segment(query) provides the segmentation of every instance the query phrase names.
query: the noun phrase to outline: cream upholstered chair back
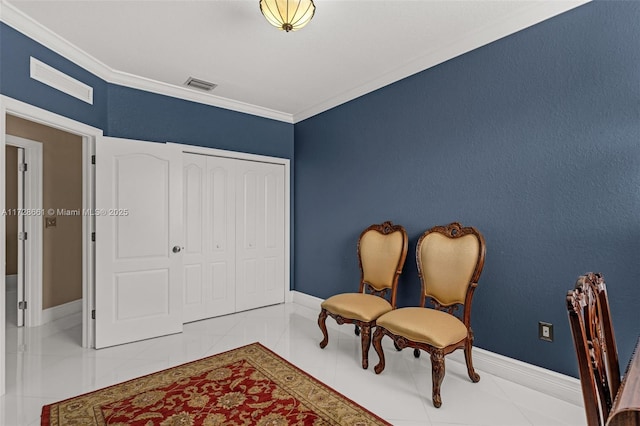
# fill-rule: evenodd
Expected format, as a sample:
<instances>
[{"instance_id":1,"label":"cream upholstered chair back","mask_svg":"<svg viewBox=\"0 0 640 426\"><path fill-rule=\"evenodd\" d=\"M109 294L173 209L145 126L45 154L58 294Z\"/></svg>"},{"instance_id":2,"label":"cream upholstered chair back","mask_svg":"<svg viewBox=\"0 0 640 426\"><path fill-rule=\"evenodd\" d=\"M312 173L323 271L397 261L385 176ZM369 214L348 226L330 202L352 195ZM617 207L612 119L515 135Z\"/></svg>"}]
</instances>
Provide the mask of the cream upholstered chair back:
<instances>
[{"instance_id":1,"label":"cream upholstered chair back","mask_svg":"<svg viewBox=\"0 0 640 426\"><path fill-rule=\"evenodd\" d=\"M407 250L407 241L406 232L403 227L386 222L381 225L373 225L362 232L358 245L358 254L361 271L360 293L368 285L375 291L381 291L387 289L394 289L397 284L398 277L402 270Z\"/></svg>"},{"instance_id":2,"label":"cream upholstered chair back","mask_svg":"<svg viewBox=\"0 0 640 426\"><path fill-rule=\"evenodd\" d=\"M447 307L467 303L470 287L476 285L483 268L484 262L485 248L483 236L473 227L462 228L459 223L454 222L446 226L434 227L423 234L417 243L416 258L423 291L422 300L423 307L426 298L430 297L442 307Z\"/></svg>"}]
</instances>

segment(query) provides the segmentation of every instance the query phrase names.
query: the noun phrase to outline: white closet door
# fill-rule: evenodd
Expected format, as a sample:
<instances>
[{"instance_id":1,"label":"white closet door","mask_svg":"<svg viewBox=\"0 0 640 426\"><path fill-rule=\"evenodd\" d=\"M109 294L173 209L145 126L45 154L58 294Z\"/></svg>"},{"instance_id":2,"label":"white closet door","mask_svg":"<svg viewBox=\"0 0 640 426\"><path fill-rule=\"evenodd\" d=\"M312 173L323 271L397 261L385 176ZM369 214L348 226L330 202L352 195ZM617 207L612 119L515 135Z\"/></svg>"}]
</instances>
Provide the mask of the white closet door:
<instances>
[{"instance_id":1,"label":"white closet door","mask_svg":"<svg viewBox=\"0 0 640 426\"><path fill-rule=\"evenodd\" d=\"M285 283L284 274L284 165L245 161L239 164L237 186L236 214L237 218L236 283L236 310L240 311L284 302Z\"/></svg>"},{"instance_id":2,"label":"white closet door","mask_svg":"<svg viewBox=\"0 0 640 426\"><path fill-rule=\"evenodd\" d=\"M96 239L95 253L96 277L96 348L120 344L182 331L182 196L182 163L180 154L163 144L103 137L96 142L96 215L95 219Z\"/></svg>"},{"instance_id":3,"label":"white closet door","mask_svg":"<svg viewBox=\"0 0 640 426\"><path fill-rule=\"evenodd\" d=\"M235 170L238 160L185 153L183 157L184 177L184 226L185 232L184 275L184 323L235 312Z\"/></svg>"},{"instance_id":4,"label":"white closet door","mask_svg":"<svg viewBox=\"0 0 640 426\"><path fill-rule=\"evenodd\" d=\"M184 275L183 300L183 322L190 322L206 317L206 290L203 284L209 280L205 276L205 253L204 246L206 206L205 196L206 192L205 186L206 174L206 157L192 154L183 154L183 212L185 244L183 255Z\"/></svg>"},{"instance_id":5,"label":"white closet door","mask_svg":"<svg viewBox=\"0 0 640 426\"><path fill-rule=\"evenodd\" d=\"M238 160L216 157L207 157L207 212L206 243L205 248L207 252L206 262L210 278L211 296L209 306L209 317L223 315L235 312L236 298L235 286L236 282L236 225L235 204L236 200L235 185L235 170Z\"/></svg>"}]
</instances>

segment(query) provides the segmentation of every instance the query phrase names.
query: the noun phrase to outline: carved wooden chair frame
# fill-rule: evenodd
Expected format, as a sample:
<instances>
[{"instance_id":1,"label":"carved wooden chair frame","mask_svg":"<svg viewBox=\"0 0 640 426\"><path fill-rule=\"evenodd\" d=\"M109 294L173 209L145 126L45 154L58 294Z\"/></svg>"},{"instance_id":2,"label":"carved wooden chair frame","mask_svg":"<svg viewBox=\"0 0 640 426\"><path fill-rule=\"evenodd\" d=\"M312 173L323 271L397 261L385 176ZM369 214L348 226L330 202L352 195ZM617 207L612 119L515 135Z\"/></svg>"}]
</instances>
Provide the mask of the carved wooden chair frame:
<instances>
[{"instance_id":1,"label":"carved wooden chair frame","mask_svg":"<svg viewBox=\"0 0 640 426\"><path fill-rule=\"evenodd\" d=\"M390 297L390 302L392 309L396 309L396 297L398 280L403 268L408 250L408 237L405 228L400 225L395 225L390 221L385 221L384 223L371 225L362 232L359 237L357 247L357 253L359 265L361 273L359 285L359 294L364 292L384 298ZM403 248L397 264L391 288L386 288L381 290L377 290L364 280L364 271L361 256L361 241L364 235L371 231L375 231L384 235L388 235L397 232L401 232L403 239ZM354 319L344 317L322 309L318 318L318 324L323 334L323 339L319 344L321 348L325 348L328 343L328 334L326 326L326 320L327 316L333 317L337 324L341 325L346 324L355 324L355 334L361 338L362 358L362 365L363 369L368 369L368 354L371 343L371 331L375 324L375 319L370 322L365 322Z\"/></svg>"},{"instance_id":2,"label":"carved wooden chair frame","mask_svg":"<svg viewBox=\"0 0 640 426\"><path fill-rule=\"evenodd\" d=\"M570 324L578 360L580 378L588 426L595 426L604 425L608 417L620 385L620 371L617 350L604 278L600 273L588 273L579 277L573 290L568 292L566 300Z\"/></svg>"},{"instance_id":3,"label":"carved wooden chair frame","mask_svg":"<svg viewBox=\"0 0 640 426\"><path fill-rule=\"evenodd\" d=\"M432 369L432 395L434 407L441 407L440 387L445 374L444 356L458 349L464 349L465 358L469 377L474 383L479 381L480 377L474 370L471 351L474 339L473 332L471 328L471 309L472 299L484 266L486 249L483 235L473 227L464 227L457 221L444 226L436 226L425 232L418 241L416 251L416 261L422 286L420 306L425 307L427 299L426 294L426 283L424 279L420 254L420 247L425 237L434 232L442 234L450 238L458 238L468 235L474 235L478 240L480 250L475 268L467 288L463 310L462 321L468 330L467 337L460 341L443 348L437 348L427 344L409 340L403 336L396 335L381 327L377 326L373 336L373 345L380 359L379 363L375 366L374 371L378 374L385 369L385 360L381 342L383 336L389 336L393 341L396 349L401 350L407 347L414 348L414 357L419 358L421 349L430 354ZM428 298L433 308L455 316L455 312L460 308L460 304L443 305L433 299Z\"/></svg>"}]
</instances>

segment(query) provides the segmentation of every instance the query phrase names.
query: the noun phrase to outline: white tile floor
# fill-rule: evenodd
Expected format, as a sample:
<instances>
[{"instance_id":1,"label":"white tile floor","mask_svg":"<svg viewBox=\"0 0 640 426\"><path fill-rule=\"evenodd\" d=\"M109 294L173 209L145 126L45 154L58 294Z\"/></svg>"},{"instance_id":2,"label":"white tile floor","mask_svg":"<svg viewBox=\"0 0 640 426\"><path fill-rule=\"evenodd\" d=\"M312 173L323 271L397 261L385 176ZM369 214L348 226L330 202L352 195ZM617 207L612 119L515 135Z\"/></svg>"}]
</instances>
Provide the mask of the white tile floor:
<instances>
[{"instance_id":1,"label":"white tile floor","mask_svg":"<svg viewBox=\"0 0 640 426\"><path fill-rule=\"evenodd\" d=\"M389 339L385 339L387 365L383 374L377 375L372 370L378 359L374 349L370 353L370 368L364 371L360 365L359 339L355 336L351 325L338 326L329 318L329 345L323 350L318 347L321 336L317 323L318 312L296 304L283 304L184 325L183 333L95 351L81 348L81 328L79 314L40 327L28 329L15 327L14 311L7 309L7 394L0 399L0 426L23 426L38 425L42 405L257 341L261 343L320 380L397 426L420 425L510 425L581 425L585 423L583 410L576 406L480 371L481 381L475 385L467 378L465 365L449 359L442 390L443 406L439 409L434 408L431 399L431 378L428 357L414 358L410 350L396 352Z\"/></svg>"}]
</instances>

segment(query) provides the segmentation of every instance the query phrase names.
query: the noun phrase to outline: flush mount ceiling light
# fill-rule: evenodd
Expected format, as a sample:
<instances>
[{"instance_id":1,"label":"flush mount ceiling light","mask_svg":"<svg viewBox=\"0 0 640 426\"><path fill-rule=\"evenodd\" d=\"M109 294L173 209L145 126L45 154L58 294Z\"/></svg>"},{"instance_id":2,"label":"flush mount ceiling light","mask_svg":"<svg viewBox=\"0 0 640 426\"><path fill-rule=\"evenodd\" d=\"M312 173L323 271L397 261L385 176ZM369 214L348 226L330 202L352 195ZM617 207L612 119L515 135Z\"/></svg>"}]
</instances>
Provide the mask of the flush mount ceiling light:
<instances>
[{"instance_id":1,"label":"flush mount ceiling light","mask_svg":"<svg viewBox=\"0 0 640 426\"><path fill-rule=\"evenodd\" d=\"M270 24L278 28L287 32L299 30L309 23L315 12L315 6L312 0L260 0L260 8L262 13Z\"/></svg>"}]
</instances>

